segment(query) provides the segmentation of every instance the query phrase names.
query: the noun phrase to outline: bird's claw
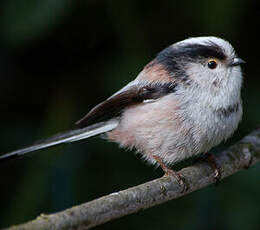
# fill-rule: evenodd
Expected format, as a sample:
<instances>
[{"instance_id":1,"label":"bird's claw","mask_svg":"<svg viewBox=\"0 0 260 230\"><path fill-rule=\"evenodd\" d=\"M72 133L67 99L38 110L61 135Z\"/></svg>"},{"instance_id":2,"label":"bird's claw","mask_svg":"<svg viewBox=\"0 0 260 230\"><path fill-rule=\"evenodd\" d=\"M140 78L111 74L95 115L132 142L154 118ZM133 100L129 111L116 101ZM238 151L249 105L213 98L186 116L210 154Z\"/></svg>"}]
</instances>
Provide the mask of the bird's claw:
<instances>
[{"instance_id":1,"label":"bird's claw","mask_svg":"<svg viewBox=\"0 0 260 230\"><path fill-rule=\"evenodd\" d=\"M180 187L182 187L182 191L183 193L187 191L189 187L187 185L185 181L185 177L180 173L175 171L168 168L166 171L164 169L165 175L166 176L175 177Z\"/></svg>"}]
</instances>

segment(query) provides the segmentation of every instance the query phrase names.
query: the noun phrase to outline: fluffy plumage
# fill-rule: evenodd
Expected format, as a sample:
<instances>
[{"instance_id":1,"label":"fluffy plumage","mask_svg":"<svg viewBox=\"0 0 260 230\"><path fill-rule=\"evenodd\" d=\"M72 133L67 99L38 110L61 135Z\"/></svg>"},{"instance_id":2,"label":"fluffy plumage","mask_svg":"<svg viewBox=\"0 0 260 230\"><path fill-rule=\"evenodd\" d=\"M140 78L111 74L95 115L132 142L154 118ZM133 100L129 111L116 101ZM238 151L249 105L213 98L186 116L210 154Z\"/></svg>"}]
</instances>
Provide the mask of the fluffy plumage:
<instances>
[{"instance_id":1,"label":"fluffy plumage","mask_svg":"<svg viewBox=\"0 0 260 230\"><path fill-rule=\"evenodd\" d=\"M82 128L54 137L36 145L0 156L0 160L23 155L23 154L57 144L76 141L106 132L108 139L117 142L121 147L134 148L143 155L144 159L153 164L157 163L158 156L164 164L170 165L187 158L207 151L232 135L237 127L242 115L242 106L240 96L242 77L240 66L242 62L236 55L232 46L225 40L214 37L200 37L198 38L190 38L172 45L160 52L152 62L148 63L136 79L106 100L95 107L82 119L77 124ZM209 67L210 61L215 63Z\"/></svg>"},{"instance_id":2,"label":"fluffy plumage","mask_svg":"<svg viewBox=\"0 0 260 230\"><path fill-rule=\"evenodd\" d=\"M145 104L143 103L128 107L121 116L119 126L114 130L108 133L108 137L114 141L119 143L122 147L135 148L140 152L147 161L153 164L157 163L154 156L160 157L164 163L170 165L187 158L208 151L217 144L231 136L237 127L242 115L242 106L240 96L240 92L242 81L242 74L239 66L231 67L229 65L236 57L233 47L227 42L221 39L213 37L202 37L188 39L173 45L160 52L153 62L148 64L131 85L146 84L151 81L156 82L171 82L176 85L176 91L150 103ZM207 65L208 60L214 58L218 63L217 69L210 70Z\"/></svg>"}]
</instances>

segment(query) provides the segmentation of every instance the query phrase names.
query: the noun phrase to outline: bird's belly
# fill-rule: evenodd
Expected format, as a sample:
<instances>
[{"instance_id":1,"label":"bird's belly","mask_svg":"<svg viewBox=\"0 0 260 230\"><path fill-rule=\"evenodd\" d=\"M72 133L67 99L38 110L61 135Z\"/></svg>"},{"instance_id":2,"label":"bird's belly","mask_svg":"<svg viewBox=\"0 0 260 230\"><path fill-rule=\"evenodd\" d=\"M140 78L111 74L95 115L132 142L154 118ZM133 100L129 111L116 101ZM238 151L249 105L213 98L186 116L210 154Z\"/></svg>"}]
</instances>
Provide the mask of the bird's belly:
<instances>
[{"instance_id":1,"label":"bird's belly","mask_svg":"<svg viewBox=\"0 0 260 230\"><path fill-rule=\"evenodd\" d=\"M170 165L195 155L208 151L223 140L228 138L234 131L237 127L241 116L241 113L233 114L228 118L222 118L210 111L201 111L198 114L183 110L176 100L172 100L171 96L166 96L159 101L130 107L123 114L119 126L108 134L108 138L120 144L121 147L134 148L141 153L145 160L151 163L155 164L154 156L160 157L164 163Z\"/></svg>"},{"instance_id":2,"label":"bird's belly","mask_svg":"<svg viewBox=\"0 0 260 230\"><path fill-rule=\"evenodd\" d=\"M192 155L195 141L192 136L190 124L181 118L178 112L180 109L179 105L176 101L171 99L169 95L159 100L160 102L155 102L129 107L123 114L119 126L108 134L108 138L120 144L120 146L130 148L130 149L134 148L139 152L143 154L144 159L152 163L157 163L152 156L159 156L167 164L171 164L184 159Z\"/></svg>"}]
</instances>

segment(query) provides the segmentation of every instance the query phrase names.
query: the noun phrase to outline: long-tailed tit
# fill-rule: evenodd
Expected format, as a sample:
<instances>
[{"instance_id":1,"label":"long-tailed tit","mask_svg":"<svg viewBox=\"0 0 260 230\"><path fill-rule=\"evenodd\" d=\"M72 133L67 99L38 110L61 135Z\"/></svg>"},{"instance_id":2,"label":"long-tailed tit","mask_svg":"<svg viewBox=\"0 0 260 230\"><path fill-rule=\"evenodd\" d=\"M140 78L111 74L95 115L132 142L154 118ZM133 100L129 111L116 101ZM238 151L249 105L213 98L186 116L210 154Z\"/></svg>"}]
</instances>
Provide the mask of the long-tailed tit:
<instances>
[{"instance_id":1,"label":"long-tailed tit","mask_svg":"<svg viewBox=\"0 0 260 230\"><path fill-rule=\"evenodd\" d=\"M242 79L242 74L240 66L244 61L238 58L231 44L222 39L214 37L198 37L187 39L176 43L161 51L151 62L147 64L134 81L131 82L106 100L95 107L77 123L80 128L57 135L46 140L41 143L0 156L0 160L5 160L21 156L30 152L56 145L85 139L105 132L108 139L118 143L122 147L136 149L148 163L160 165L168 174L169 166L190 157L206 152L231 136L236 129L242 116L242 107L240 94Z\"/></svg>"}]
</instances>

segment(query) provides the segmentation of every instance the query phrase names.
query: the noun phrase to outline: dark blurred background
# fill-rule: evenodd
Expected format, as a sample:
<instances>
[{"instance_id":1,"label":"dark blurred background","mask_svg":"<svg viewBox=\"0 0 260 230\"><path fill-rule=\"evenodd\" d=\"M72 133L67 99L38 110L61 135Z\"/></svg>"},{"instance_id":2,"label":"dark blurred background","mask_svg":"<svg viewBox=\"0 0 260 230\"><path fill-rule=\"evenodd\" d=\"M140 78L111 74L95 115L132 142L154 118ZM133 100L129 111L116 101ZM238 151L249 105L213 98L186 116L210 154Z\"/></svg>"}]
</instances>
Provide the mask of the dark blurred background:
<instances>
[{"instance_id":1,"label":"dark blurred background","mask_svg":"<svg viewBox=\"0 0 260 230\"><path fill-rule=\"evenodd\" d=\"M77 0L2 0L0 4L0 91L1 113L0 154L31 144L36 140L74 127L74 123L94 106L135 78L138 73L160 50L173 43L191 36L213 35L225 38L232 43L240 57L247 61L243 68L245 74L243 87L244 117L237 132L231 140L211 152L217 152L235 142L259 125L260 108L259 43L258 37L260 8L258 0L180 1L161 1L115 0L111 1ZM0 228L34 219L40 213L52 213L99 197L103 195L146 182L162 175L161 170L148 166L133 153L120 149L114 144L97 137L82 142L53 148L14 162L0 165ZM245 229L249 230L260 229L260 164L224 180L218 187L212 186L173 201L101 226L95 229L201 229Z\"/></svg>"}]
</instances>

